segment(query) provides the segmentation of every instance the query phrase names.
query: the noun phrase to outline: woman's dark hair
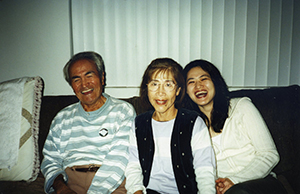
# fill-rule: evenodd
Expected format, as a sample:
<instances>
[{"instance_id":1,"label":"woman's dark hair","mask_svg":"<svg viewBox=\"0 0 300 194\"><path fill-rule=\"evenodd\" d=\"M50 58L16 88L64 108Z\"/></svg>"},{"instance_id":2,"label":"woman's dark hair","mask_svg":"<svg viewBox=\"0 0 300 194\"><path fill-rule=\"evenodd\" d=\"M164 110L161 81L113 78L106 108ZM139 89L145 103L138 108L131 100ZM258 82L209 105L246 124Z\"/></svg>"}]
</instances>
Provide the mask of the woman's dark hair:
<instances>
[{"instance_id":1,"label":"woman's dark hair","mask_svg":"<svg viewBox=\"0 0 300 194\"><path fill-rule=\"evenodd\" d=\"M150 110L153 109L148 97L148 91L147 84L150 82L153 75L161 72L166 73L170 72L174 78L177 85L176 89L181 88L179 95L176 97L175 102L175 108L179 108L184 97L186 89L185 82L185 81L181 72L182 72L183 68L177 62L172 59L168 58L157 58L150 63L146 69L144 73L140 87L140 95L142 106L144 106L146 110Z\"/></svg>"},{"instance_id":2,"label":"woman's dark hair","mask_svg":"<svg viewBox=\"0 0 300 194\"><path fill-rule=\"evenodd\" d=\"M211 113L211 121L209 124L213 129L216 132L220 132L224 125L225 121L228 117L229 101L230 100L228 87L226 83L219 70L211 63L205 60L196 60L191 62L187 64L183 71L183 75L185 80L187 80L187 75L190 70L195 67L199 67L209 74L211 78L215 88L215 95L213 101L213 109ZM195 102L193 102L189 96L190 95L185 95L184 104L186 108L194 110L198 112L201 112L198 106Z\"/></svg>"}]
</instances>

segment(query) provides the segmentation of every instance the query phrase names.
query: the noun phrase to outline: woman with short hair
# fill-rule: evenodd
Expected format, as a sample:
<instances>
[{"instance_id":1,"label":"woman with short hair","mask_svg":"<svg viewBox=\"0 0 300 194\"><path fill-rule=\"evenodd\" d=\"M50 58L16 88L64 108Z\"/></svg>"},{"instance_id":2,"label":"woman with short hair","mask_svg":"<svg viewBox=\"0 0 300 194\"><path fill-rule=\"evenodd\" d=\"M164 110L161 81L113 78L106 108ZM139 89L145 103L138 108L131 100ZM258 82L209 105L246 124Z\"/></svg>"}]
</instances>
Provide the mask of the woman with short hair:
<instances>
[{"instance_id":1,"label":"woman with short hair","mask_svg":"<svg viewBox=\"0 0 300 194\"><path fill-rule=\"evenodd\" d=\"M181 73L182 67L175 61L169 58L160 58L152 61L145 71L140 89L140 95L144 106L148 106L151 110L136 117L135 122L135 126L132 128L130 140L130 154L129 163L125 172L126 178L126 188L128 193L143 193L147 192L148 194L157 193L173 194L177 193L184 194L195 194L199 193L208 194L215 194L215 158L209 135L208 130L206 125L196 112L180 108L180 104L185 92L185 84L184 79Z\"/></svg>"}]
</instances>

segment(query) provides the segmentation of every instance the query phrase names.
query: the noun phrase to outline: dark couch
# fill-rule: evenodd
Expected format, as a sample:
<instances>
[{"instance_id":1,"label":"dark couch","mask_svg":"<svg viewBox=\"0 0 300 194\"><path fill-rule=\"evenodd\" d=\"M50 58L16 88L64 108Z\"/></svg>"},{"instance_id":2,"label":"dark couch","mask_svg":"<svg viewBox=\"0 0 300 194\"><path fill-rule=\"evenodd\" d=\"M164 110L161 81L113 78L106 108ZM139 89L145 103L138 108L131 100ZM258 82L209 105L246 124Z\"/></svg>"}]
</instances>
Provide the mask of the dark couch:
<instances>
[{"instance_id":1,"label":"dark couch","mask_svg":"<svg viewBox=\"0 0 300 194\"><path fill-rule=\"evenodd\" d=\"M274 169L279 179L285 186L289 193L295 193L300 194L300 187L298 187L300 178L300 96L300 87L297 85L286 87L276 87L267 89L245 90L239 90L231 92L231 97L239 97L246 96L250 97L255 105L261 113L267 124L277 147L281 159L277 166ZM74 96L44 96L42 99L42 103L40 117L39 148L41 161L43 157L41 152L52 120L58 111L68 105L78 101L78 99ZM22 193L31 194L44 193L43 188L44 179L42 174L40 172L38 177L33 183L27 183L22 181L14 182L0 182L0 194L13 194ZM133 98L123 99L131 103L135 107L137 114L139 114L145 111L139 102L139 97L131 97Z\"/></svg>"}]
</instances>

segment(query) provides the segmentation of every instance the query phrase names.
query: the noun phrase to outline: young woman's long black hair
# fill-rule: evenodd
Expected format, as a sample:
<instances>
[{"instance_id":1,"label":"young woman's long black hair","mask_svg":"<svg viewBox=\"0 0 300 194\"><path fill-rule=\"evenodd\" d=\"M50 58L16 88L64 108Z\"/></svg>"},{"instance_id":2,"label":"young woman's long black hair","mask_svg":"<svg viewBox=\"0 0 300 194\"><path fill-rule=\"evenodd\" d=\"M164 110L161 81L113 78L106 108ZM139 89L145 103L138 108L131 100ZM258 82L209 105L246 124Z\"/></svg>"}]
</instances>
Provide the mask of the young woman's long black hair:
<instances>
[{"instance_id":1,"label":"young woman's long black hair","mask_svg":"<svg viewBox=\"0 0 300 194\"><path fill-rule=\"evenodd\" d=\"M215 88L215 95L213 101L213 109L211 113L211 121L208 126L211 126L215 132L220 132L224 125L225 121L228 117L229 101L230 100L228 87L224 79L220 73L220 71L211 63L205 60L195 60L186 65L186 66L183 71L183 75L186 82L187 78L187 74L191 69L195 67L199 67L209 74L211 78ZM185 95L184 103L184 107L190 109L191 109L203 114L196 103L192 101L189 95Z\"/></svg>"}]
</instances>

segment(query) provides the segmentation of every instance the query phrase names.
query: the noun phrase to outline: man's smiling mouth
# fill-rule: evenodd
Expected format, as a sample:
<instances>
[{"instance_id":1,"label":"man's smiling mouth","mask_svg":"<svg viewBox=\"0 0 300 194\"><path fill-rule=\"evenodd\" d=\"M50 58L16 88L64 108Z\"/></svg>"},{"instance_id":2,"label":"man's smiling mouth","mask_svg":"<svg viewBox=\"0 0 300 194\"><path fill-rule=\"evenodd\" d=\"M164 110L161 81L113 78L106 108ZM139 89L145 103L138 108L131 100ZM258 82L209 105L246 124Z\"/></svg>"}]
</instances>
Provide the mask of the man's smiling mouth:
<instances>
[{"instance_id":1,"label":"man's smiling mouth","mask_svg":"<svg viewBox=\"0 0 300 194\"><path fill-rule=\"evenodd\" d=\"M88 89L81 92L83 94L88 94L92 92L94 90L92 89Z\"/></svg>"}]
</instances>

